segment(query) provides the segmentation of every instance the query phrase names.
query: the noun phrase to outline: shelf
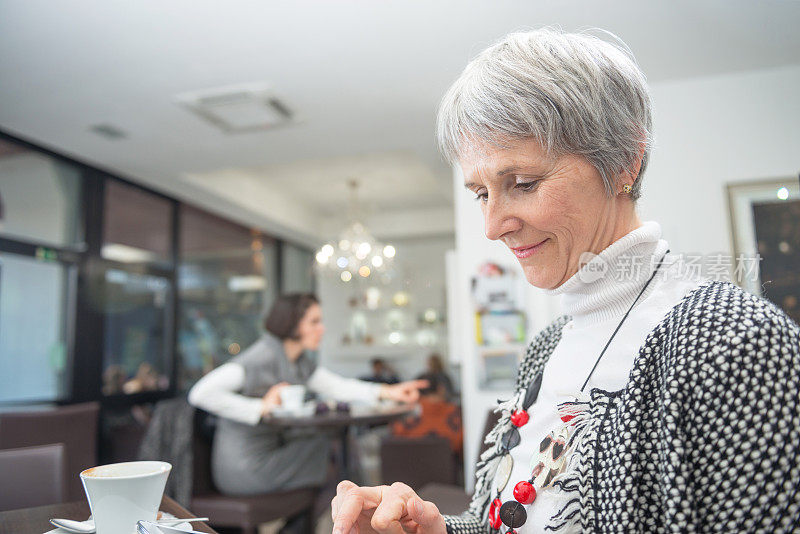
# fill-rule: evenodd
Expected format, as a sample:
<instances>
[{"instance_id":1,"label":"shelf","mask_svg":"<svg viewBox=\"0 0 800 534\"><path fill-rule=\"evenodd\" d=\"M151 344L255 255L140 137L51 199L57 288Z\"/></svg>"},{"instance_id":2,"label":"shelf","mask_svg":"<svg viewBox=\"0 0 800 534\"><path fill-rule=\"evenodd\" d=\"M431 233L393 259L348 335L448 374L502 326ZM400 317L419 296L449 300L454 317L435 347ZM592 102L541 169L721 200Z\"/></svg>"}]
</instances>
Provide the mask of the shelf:
<instances>
[{"instance_id":1,"label":"shelf","mask_svg":"<svg viewBox=\"0 0 800 534\"><path fill-rule=\"evenodd\" d=\"M475 345L478 351L482 353L493 352L505 352L503 353L523 351L527 348L527 345L523 343L513 343L511 344L483 345Z\"/></svg>"},{"instance_id":2,"label":"shelf","mask_svg":"<svg viewBox=\"0 0 800 534\"><path fill-rule=\"evenodd\" d=\"M327 353L331 356L338 359L361 359L374 357L389 358L393 358L407 356L413 353L441 351L446 345L442 342L429 346L423 346L415 344L395 345L361 345L339 346L330 349Z\"/></svg>"}]
</instances>

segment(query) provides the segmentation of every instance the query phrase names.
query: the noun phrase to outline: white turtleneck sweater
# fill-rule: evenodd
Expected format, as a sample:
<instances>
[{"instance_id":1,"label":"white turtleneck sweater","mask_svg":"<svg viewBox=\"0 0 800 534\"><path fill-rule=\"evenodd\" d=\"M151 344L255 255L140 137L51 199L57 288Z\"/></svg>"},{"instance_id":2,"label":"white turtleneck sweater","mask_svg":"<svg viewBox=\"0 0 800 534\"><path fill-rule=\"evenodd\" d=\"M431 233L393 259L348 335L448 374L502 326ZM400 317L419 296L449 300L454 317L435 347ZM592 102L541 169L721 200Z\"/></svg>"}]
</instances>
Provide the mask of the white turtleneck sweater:
<instances>
[{"instance_id":1,"label":"white turtleneck sweater","mask_svg":"<svg viewBox=\"0 0 800 534\"><path fill-rule=\"evenodd\" d=\"M513 500L513 488L517 482L530 479L531 460L538 452L540 442L552 430L563 424L557 413L557 404L575 398L608 340L668 249L668 243L661 238L661 228L656 222L647 222L612 244L558 288L547 293L562 296L562 311L573 318L564 328L561 340L545 366L541 389L537 400L528 411L530 418L528 423L520 428L521 443L510 452L514 462L510 478L500 497L502 502ZM700 284L700 279L682 276L680 263L676 255L669 254L653 280L642 295L609 346L584 390L586 394L594 388L616 391L624 388L635 357L647 336L681 299ZM549 520L563 504L564 497L551 487L539 490L535 501L527 507L528 518L525 524L516 530L521 534L541 533ZM597 277L598 268L603 269L604 275ZM639 265L639 274L630 275Z\"/></svg>"}]
</instances>

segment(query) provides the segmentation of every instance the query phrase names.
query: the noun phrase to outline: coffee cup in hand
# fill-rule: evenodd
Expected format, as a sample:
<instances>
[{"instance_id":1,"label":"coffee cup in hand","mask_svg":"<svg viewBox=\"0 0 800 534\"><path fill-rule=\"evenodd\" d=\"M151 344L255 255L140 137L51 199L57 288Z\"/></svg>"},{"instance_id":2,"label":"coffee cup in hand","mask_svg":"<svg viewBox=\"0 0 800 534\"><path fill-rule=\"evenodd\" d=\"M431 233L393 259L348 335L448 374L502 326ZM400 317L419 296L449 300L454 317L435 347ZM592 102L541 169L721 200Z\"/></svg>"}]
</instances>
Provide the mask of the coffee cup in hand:
<instances>
[{"instance_id":1,"label":"coffee cup in hand","mask_svg":"<svg viewBox=\"0 0 800 534\"><path fill-rule=\"evenodd\" d=\"M288 385L280 390L280 394L281 404L284 409L292 411L300 410L302 408L305 396L305 387L301 385Z\"/></svg>"},{"instance_id":2,"label":"coffee cup in hand","mask_svg":"<svg viewBox=\"0 0 800 534\"><path fill-rule=\"evenodd\" d=\"M155 521L163 495L166 482L172 466L168 462L154 461L136 461L111 464L91 468L79 473L89 502L97 534L131 534L135 531L138 520Z\"/></svg>"}]
</instances>

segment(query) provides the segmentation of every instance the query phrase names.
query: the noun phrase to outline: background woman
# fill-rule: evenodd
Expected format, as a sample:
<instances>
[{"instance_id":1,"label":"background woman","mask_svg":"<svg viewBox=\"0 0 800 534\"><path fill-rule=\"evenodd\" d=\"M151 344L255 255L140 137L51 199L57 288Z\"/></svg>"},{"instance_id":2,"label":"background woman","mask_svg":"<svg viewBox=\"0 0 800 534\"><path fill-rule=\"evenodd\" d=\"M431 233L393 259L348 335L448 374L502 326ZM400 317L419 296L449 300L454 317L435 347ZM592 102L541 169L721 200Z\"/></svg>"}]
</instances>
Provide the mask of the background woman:
<instances>
[{"instance_id":1,"label":"background woman","mask_svg":"<svg viewBox=\"0 0 800 534\"><path fill-rule=\"evenodd\" d=\"M294 293L280 296L273 305L265 321L266 332L262 338L239 355L202 378L189 392L189 403L220 416L212 448L212 474L216 487L223 493L240 495L257 494L302 487L322 485L327 475L329 439L325 436L308 431L280 432L267 425L260 424L261 420L280 404L280 391L289 384L306 386L312 391L342 401L376 402L379 398L414 403L418 398L418 390L425 382L411 381L394 385L376 384L344 378L315 364L306 352L318 349L324 332L321 311L317 298L311 294Z\"/></svg>"},{"instance_id":2,"label":"background woman","mask_svg":"<svg viewBox=\"0 0 800 534\"><path fill-rule=\"evenodd\" d=\"M442 388L442 392L444 400L456 400L457 396L451 378L445 370L441 355L437 353L433 353L429 355L426 364L426 371L415 378L427 380L432 383L436 382L437 385L434 389Z\"/></svg>"},{"instance_id":3,"label":"background woman","mask_svg":"<svg viewBox=\"0 0 800 534\"><path fill-rule=\"evenodd\" d=\"M561 297L565 315L537 334L521 364L513 397L498 407L502 417L486 440L491 446L478 463L476 488L469 510L459 517L445 516L403 484L364 489L343 481L333 502L334 534L347 534L355 524L360 532L469 533L606 532L788 532L797 524L800 500L800 328L772 304L730 284L691 277L678 256L670 253L657 222L641 222L635 209L652 144L651 105L645 78L627 49L584 34L541 30L510 35L475 58L443 98L438 121L439 142L447 158L461 165L466 187L475 195L484 215L486 237L503 242L518 260L529 283Z\"/></svg>"}]
</instances>

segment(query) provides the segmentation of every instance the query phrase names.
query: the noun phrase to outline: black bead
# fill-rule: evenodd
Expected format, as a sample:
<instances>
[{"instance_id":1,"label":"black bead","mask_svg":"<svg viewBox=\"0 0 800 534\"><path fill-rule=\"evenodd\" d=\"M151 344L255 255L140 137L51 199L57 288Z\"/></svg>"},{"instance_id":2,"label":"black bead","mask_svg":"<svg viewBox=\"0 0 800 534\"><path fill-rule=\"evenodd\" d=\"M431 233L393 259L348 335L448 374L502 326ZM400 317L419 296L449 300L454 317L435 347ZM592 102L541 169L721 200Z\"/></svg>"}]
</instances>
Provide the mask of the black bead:
<instances>
[{"instance_id":1,"label":"black bead","mask_svg":"<svg viewBox=\"0 0 800 534\"><path fill-rule=\"evenodd\" d=\"M542 384L543 372L539 372L536 376L527 389L525 397L523 401L523 409L527 410L534 404L538 397L539 392Z\"/></svg>"},{"instance_id":2,"label":"black bead","mask_svg":"<svg viewBox=\"0 0 800 534\"><path fill-rule=\"evenodd\" d=\"M505 433L501 439L501 445L507 452L519 445L521 441L521 438L518 430L516 427L512 427L510 430Z\"/></svg>"},{"instance_id":3,"label":"black bead","mask_svg":"<svg viewBox=\"0 0 800 534\"><path fill-rule=\"evenodd\" d=\"M527 518L527 514L524 505L514 500L505 502L501 507L499 513L502 521L508 528L518 528L525 524Z\"/></svg>"}]
</instances>

